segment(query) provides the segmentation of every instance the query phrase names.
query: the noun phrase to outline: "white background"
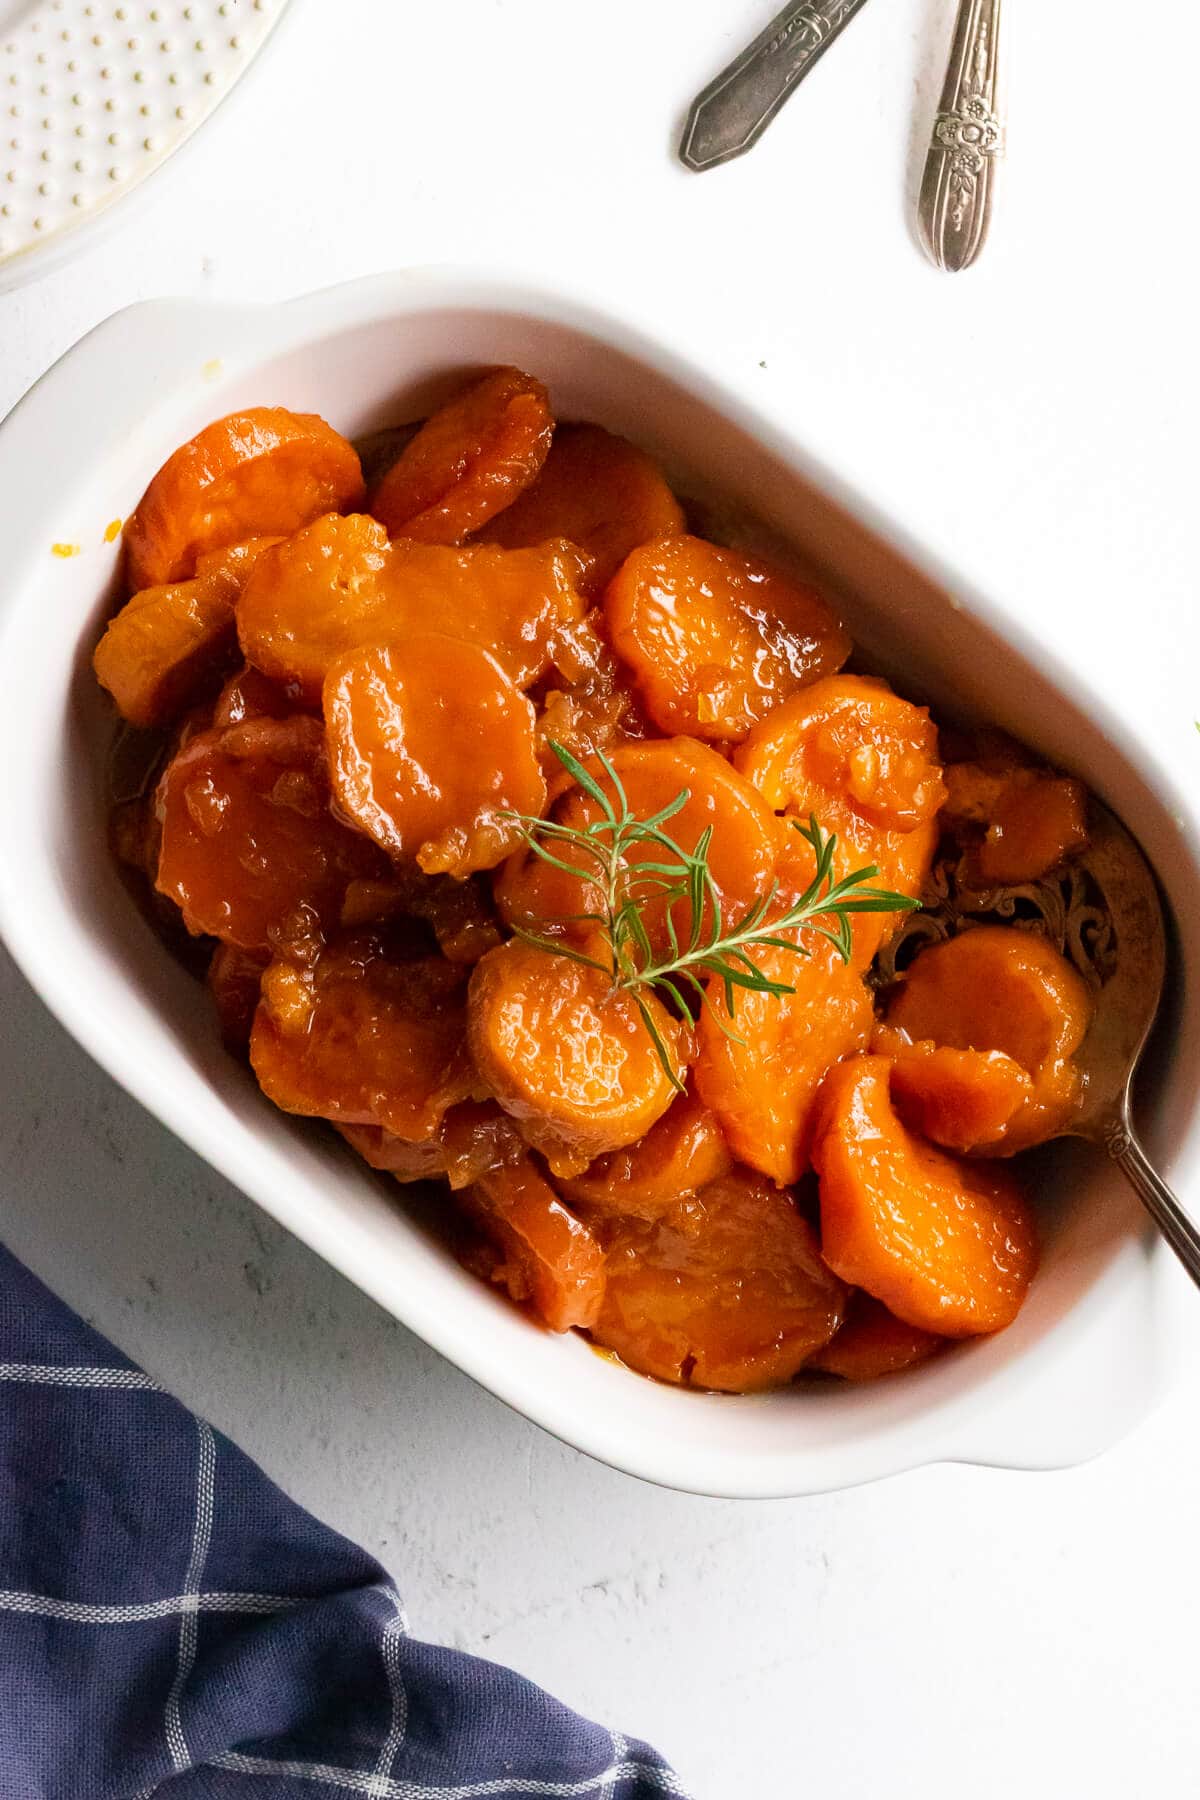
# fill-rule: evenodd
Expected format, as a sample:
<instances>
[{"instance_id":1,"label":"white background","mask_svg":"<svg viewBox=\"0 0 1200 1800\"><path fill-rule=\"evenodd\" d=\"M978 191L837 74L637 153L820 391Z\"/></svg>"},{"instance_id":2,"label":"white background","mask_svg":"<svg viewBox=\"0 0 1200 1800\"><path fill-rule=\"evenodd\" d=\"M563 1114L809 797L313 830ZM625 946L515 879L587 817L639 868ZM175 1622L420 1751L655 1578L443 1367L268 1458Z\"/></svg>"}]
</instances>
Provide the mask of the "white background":
<instances>
[{"instance_id":1,"label":"white background","mask_svg":"<svg viewBox=\"0 0 1200 1800\"><path fill-rule=\"evenodd\" d=\"M1092 0L1012 1L1011 147L994 235L977 270L948 278L924 263L910 236L916 174L948 40L952 0L873 0L749 157L699 178L675 165L671 149L688 96L766 21L772 0L459 0L454 6L382 0L298 0L262 62L131 219L79 261L0 302L0 410L90 325L129 300L169 293L271 298L403 263L454 259L552 275L667 330L954 558L958 554L1090 672L1190 774L1199 764L1195 540L1198 402L1195 161L1190 74L1200 63L1200 19L1179 0L1144 11ZM659 1744L702 1800L801 1794L931 1800L1195 1795L1200 1764L1199 1381L1186 1382L1137 1435L1088 1469L1038 1477L943 1468L815 1502L744 1505L683 1498L641 1486L568 1452L473 1388L173 1142L76 1052L0 955L0 1235L84 1314L259 1459L299 1500L378 1553L399 1578L417 1632L511 1662L585 1711Z\"/></svg>"}]
</instances>

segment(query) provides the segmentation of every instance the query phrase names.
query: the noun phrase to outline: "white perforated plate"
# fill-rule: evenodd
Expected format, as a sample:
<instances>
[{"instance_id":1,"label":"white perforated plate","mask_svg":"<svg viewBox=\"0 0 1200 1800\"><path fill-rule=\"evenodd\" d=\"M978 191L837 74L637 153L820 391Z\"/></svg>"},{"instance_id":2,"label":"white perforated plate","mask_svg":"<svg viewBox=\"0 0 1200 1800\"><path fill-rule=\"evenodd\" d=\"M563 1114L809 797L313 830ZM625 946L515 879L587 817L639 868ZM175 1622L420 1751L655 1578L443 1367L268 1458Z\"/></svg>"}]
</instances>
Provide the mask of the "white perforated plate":
<instances>
[{"instance_id":1,"label":"white perforated plate","mask_svg":"<svg viewBox=\"0 0 1200 1800\"><path fill-rule=\"evenodd\" d=\"M246 69L280 17L288 0L0 0L0 286L8 286L37 272L49 250L65 251L64 237L133 190L199 127Z\"/></svg>"}]
</instances>

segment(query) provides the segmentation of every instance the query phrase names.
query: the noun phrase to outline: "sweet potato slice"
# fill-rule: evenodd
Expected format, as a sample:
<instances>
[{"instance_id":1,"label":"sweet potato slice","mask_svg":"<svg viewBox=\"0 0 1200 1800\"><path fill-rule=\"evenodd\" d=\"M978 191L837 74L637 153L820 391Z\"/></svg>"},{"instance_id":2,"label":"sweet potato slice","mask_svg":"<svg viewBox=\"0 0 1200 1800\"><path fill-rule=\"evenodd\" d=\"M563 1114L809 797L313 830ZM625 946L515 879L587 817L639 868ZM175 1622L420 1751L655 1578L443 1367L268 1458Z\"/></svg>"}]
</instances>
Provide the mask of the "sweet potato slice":
<instances>
[{"instance_id":1,"label":"sweet potato slice","mask_svg":"<svg viewBox=\"0 0 1200 1800\"><path fill-rule=\"evenodd\" d=\"M352 650L402 644L416 632L439 632L471 642L493 654L517 686L526 687L547 670L556 636L583 616L584 602L575 584L580 565L578 554L563 542L512 551L493 546L452 547L402 541L392 546L379 522L360 514L321 518L264 557L249 580L238 605L238 632L246 660L307 703L319 705L323 680L334 662Z\"/></svg>"},{"instance_id":2,"label":"sweet potato slice","mask_svg":"<svg viewBox=\"0 0 1200 1800\"><path fill-rule=\"evenodd\" d=\"M975 856L975 869L981 882L999 885L1014 885L1037 880L1086 849L1088 841L1086 788L1074 779L1042 775L1031 781L1011 783L997 802Z\"/></svg>"},{"instance_id":3,"label":"sweet potato slice","mask_svg":"<svg viewBox=\"0 0 1200 1800\"><path fill-rule=\"evenodd\" d=\"M711 830L708 865L725 919L734 923L771 887L779 844L778 827L756 792L708 745L683 737L622 745L609 758L633 817L650 819L685 791L689 799L662 828L683 851L694 851L703 832ZM497 882L497 901L502 915L511 926L576 939L588 934L588 924L568 922L597 910L597 893L585 874L593 866L569 844L554 847L561 860L578 864L585 873L577 880L523 851ZM693 924L691 903L681 898L668 905L648 888L640 894L642 920L656 953L670 950L668 911L680 945L689 943ZM560 798L553 812L558 821L581 830L602 816L600 804L573 784ZM651 844L633 848L626 862L629 869L663 860L663 850ZM619 812L617 786L598 764L589 771Z\"/></svg>"},{"instance_id":4,"label":"sweet potato slice","mask_svg":"<svg viewBox=\"0 0 1200 1800\"><path fill-rule=\"evenodd\" d=\"M124 531L129 584L135 590L189 579L203 554L258 536L287 536L323 513L350 509L362 499L360 461L351 444L317 415L296 413L280 408L261 407L230 415L211 424L173 454L153 478Z\"/></svg>"},{"instance_id":5,"label":"sweet potato slice","mask_svg":"<svg viewBox=\"0 0 1200 1800\"><path fill-rule=\"evenodd\" d=\"M259 538L200 556L195 578L142 589L111 619L93 655L93 668L99 682L110 692L123 716L137 726L162 728L192 704L232 657L236 642L235 603L258 557L278 539Z\"/></svg>"},{"instance_id":6,"label":"sweet potato slice","mask_svg":"<svg viewBox=\"0 0 1200 1800\"><path fill-rule=\"evenodd\" d=\"M554 426L546 390L540 382L512 367L496 368L432 414L380 479L370 498L369 508L391 534L438 544L457 544L508 505L533 481L547 458Z\"/></svg>"},{"instance_id":7,"label":"sweet potato slice","mask_svg":"<svg viewBox=\"0 0 1200 1800\"><path fill-rule=\"evenodd\" d=\"M544 465L535 482L483 530L482 539L513 548L565 537L585 552L589 565L579 584L589 596L599 596L631 550L660 536L681 534L685 529L685 515L655 461L640 448L592 423L559 424Z\"/></svg>"},{"instance_id":8,"label":"sweet potato slice","mask_svg":"<svg viewBox=\"0 0 1200 1800\"><path fill-rule=\"evenodd\" d=\"M583 761L628 741L639 741L656 734L644 714L628 671L606 640L601 610L593 607L579 622L568 624L553 640L552 655L557 678L552 675L543 695L539 720L539 737L543 747L543 760L551 779L561 776L561 765L549 747L552 742L562 745Z\"/></svg>"},{"instance_id":9,"label":"sweet potato slice","mask_svg":"<svg viewBox=\"0 0 1200 1800\"><path fill-rule=\"evenodd\" d=\"M946 1346L947 1339L905 1323L867 1293L857 1290L851 1294L844 1320L832 1339L809 1359L804 1369L820 1371L853 1382L869 1381L924 1363Z\"/></svg>"},{"instance_id":10,"label":"sweet potato slice","mask_svg":"<svg viewBox=\"0 0 1200 1800\"><path fill-rule=\"evenodd\" d=\"M681 1095L643 1138L630 1147L596 1159L580 1176L560 1181L563 1194L571 1202L602 1215L657 1220L705 1186L730 1172L734 1160L716 1118L694 1094Z\"/></svg>"},{"instance_id":11,"label":"sweet potato slice","mask_svg":"<svg viewBox=\"0 0 1200 1800\"><path fill-rule=\"evenodd\" d=\"M234 653L236 642L234 603L236 592L226 580L204 577L146 588L134 595L108 624L92 658L96 678L111 695L123 717L141 728L167 726L221 670Z\"/></svg>"},{"instance_id":12,"label":"sweet potato slice","mask_svg":"<svg viewBox=\"0 0 1200 1800\"><path fill-rule=\"evenodd\" d=\"M373 1168L391 1174L403 1184L442 1177L453 1191L471 1185L492 1169L524 1159L527 1153L512 1120L493 1102L464 1101L447 1109L434 1136L416 1143L373 1125L339 1125L340 1134Z\"/></svg>"},{"instance_id":13,"label":"sweet potato slice","mask_svg":"<svg viewBox=\"0 0 1200 1800\"><path fill-rule=\"evenodd\" d=\"M410 638L401 648L358 651L335 663L325 681L324 705L332 782L340 811L393 857L414 858L426 873L448 872L458 876L496 865L511 851L519 835L506 813L540 814L546 789L535 751L533 708L486 651L457 639L431 634Z\"/></svg>"},{"instance_id":14,"label":"sweet potato slice","mask_svg":"<svg viewBox=\"0 0 1200 1800\"><path fill-rule=\"evenodd\" d=\"M552 1332L593 1326L602 1305L605 1282L605 1255L593 1234L562 1202L528 1156L516 1165L502 1165L489 1171L462 1195L460 1203L492 1245L494 1254L484 1260L480 1271L505 1288L512 1300L527 1305Z\"/></svg>"},{"instance_id":15,"label":"sweet potato slice","mask_svg":"<svg viewBox=\"0 0 1200 1800\"><path fill-rule=\"evenodd\" d=\"M809 956L767 946L752 953L756 966L771 979L789 984L795 991L784 995L738 990L732 1016L717 983L711 984L697 1030L698 1050L694 1073L697 1092L718 1120L733 1151L744 1162L781 1185L793 1184L809 1166L814 1108L822 1081L833 1064L867 1048L874 1020L872 1001L858 970L845 964L834 946L814 933L803 934Z\"/></svg>"},{"instance_id":16,"label":"sweet potato slice","mask_svg":"<svg viewBox=\"0 0 1200 1800\"><path fill-rule=\"evenodd\" d=\"M921 952L887 1009L887 1023L918 1043L926 1041L955 1050L1002 1053L1029 1076L1031 1091L997 1136L971 1147L1006 1156L1060 1133L1068 1123L1079 1100L1079 1076L1073 1060L1090 1024L1093 1003L1082 977L1045 938L1004 925L983 925Z\"/></svg>"},{"instance_id":17,"label":"sweet potato slice","mask_svg":"<svg viewBox=\"0 0 1200 1800\"><path fill-rule=\"evenodd\" d=\"M250 1059L263 1091L282 1110L350 1125L376 1125L399 1137L420 1143L434 1137L448 1108L471 1096L477 1082L465 1051L465 985L462 971L436 957L394 961L383 933L359 933L335 941L309 962L277 957L266 970L250 1042Z\"/></svg>"},{"instance_id":18,"label":"sweet potato slice","mask_svg":"<svg viewBox=\"0 0 1200 1800\"><path fill-rule=\"evenodd\" d=\"M321 723L305 716L285 720L255 719L238 726L205 731L191 738L166 767L154 803L162 832L157 874L157 889L179 906L189 929L253 951L273 948L291 915L306 914L323 923L336 922L347 883L382 872L383 858L374 846L332 816Z\"/></svg>"},{"instance_id":19,"label":"sweet potato slice","mask_svg":"<svg viewBox=\"0 0 1200 1800\"><path fill-rule=\"evenodd\" d=\"M827 799L842 800L866 822L889 831L908 832L928 822L937 812L946 794L938 760L937 731L927 711L893 693L885 683L867 677L833 676L815 683L773 713L739 750L734 761L741 772L763 795L772 809L806 818L813 812L820 817Z\"/></svg>"},{"instance_id":20,"label":"sweet potato slice","mask_svg":"<svg viewBox=\"0 0 1200 1800\"><path fill-rule=\"evenodd\" d=\"M866 1290L907 1324L948 1337L964 1337L1000 1330L1016 1318L1035 1271L1037 1256L1034 1220L1017 1182L1008 1169L954 1158L908 1132L894 1112L889 1095L890 1064L886 1058L865 1055L842 1064L828 1076L813 1157L820 1179L822 1249L828 1265L846 1281Z\"/></svg>"},{"instance_id":21,"label":"sweet potato slice","mask_svg":"<svg viewBox=\"0 0 1200 1800\"><path fill-rule=\"evenodd\" d=\"M892 1059L891 1094L898 1113L910 1128L948 1149L964 1154L1000 1141L1016 1115L1034 1095L1031 1076L1010 1057L998 1050L982 1051L951 1048L927 1040L912 1042L907 1033L883 1024L874 1033L871 1050Z\"/></svg>"},{"instance_id":22,"label":"sweet potato slice","mask_svg":"<svg viewBox=\"0 0 1200 1800\"><path fill-rule=\"evenodd\" d=\"M818 678L839 668L849 655L851 641L820 594L761 559L681 534L655 541L633 551L613 578L603 600L611 642L631 669L650 716L662 731L718 740L740 740L776 707Z\"/></svg>"},{"instance_id":23,"label":"sweet potato slice","mask_svg":"<svg viewBox=\"0 0 1200 1800\"><path fill-rule=\"evenodd\" d=\"M242 1054L248 1049L254 1016L260 997L262 976L271 959L266 952L247 951L231 944L217 944L207 971L207 984L216 1008L222 1039L228 1049Z\"/></svg>"},{"instance_id":24,"label":"sweet potato slice","mask_svg":"<svg viewBox=\"0 0 1200 1800\"><path fill-rule=\"evenodd\" d=\"M603 1306L591 1332L595 1341L615 1351L630 1367L668 1382L731 1392L757 1391L786 1383L841 1324L846 1289L823 1262L814 1232L791 1198L745 1170L735 1170L703 1188L686 1209L698 1212L699 1225L669 1216L652 1226L629 1220L608 1244L608 1275Z\"/></svg>"},{"instance_id":25,"label":"sweet potato slice","mask_svg":"<svg viewBox=\"0 0 1200 1800\"><path fill-rule=\"evenodd\" d=\"M613 989L607 974L514 940L486 955L473 969L469 989L468 1032L471 1053L480 1075L531 1145L545 1155L555 1175L577 1175L597 1157L637 1142L666 1111L676 1093L631 993ZM674 1068L684 1066L684 1032L650 993L643 998Z\"/></svg>"}]
</instances>

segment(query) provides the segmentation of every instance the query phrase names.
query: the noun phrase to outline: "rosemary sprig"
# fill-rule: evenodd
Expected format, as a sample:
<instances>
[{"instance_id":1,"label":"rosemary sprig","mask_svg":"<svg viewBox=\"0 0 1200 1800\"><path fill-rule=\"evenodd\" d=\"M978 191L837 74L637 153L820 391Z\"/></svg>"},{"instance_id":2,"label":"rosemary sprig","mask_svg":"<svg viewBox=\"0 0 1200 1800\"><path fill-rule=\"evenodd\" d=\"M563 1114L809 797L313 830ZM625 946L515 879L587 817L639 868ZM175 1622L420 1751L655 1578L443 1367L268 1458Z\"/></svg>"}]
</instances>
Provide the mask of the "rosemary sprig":
<instances>
[{"instance_id":1,"label":"rosemary sprig","mask_svg":"<svg viewBox=\"0 0 1200 1800\"><path fill-rule=\"evenodd\" d=\"M781 996L795 991L790 984L765 976L749 952L768 946L807 956L810 951L789 933L811 930L833 943L847 963L852 955L851 918L853 914L911 911L921 904L915 899L871 885L879 870L870 864L836 881L832 871L837 835L824 833L816 818L791 824L813 848L816 872L801 896L772 918L779 885L774 881L735 922L726 922L709 864L712 828L707 828L689 853L663 829L691 798L686 788L655 814L641 820L634 815L616 769L601 751L596 758L611 786L611 795L570 751L551 740L552 752L598 809L598 816L580 828L529 815L510 814L530 850L548 865L584 881L597 897L596 911L545 920L546 925L591 924L604 948L598 956L567 942L517 927L514 934L545 952L595 968L632 996L666 1072L678 1090L684 1088L644 996L644 989L668 996L683 1016L690 1016L689 998L707 1008L724 1033L742 1043L732 1025L738 989ZM651 902L662 906L670 954L656 953L643 914ZM690 932L682 939L673 914L680 901L690 910ZM709 986L720 984L728 1019L712 1006ZM634 849L650 853L630 862Z\"/></svg>"}]
</instances>

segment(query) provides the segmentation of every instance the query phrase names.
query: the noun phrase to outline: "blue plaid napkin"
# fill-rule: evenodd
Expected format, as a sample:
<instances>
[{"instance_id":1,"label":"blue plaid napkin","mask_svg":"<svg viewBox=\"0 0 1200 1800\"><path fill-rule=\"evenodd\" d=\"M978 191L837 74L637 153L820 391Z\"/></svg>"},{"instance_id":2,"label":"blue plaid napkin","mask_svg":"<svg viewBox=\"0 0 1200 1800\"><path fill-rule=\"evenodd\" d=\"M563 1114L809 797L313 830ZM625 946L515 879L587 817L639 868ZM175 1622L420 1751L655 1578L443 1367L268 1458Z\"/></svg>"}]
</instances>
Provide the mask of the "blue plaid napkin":
<instances>
[{"instance_id":1,"label":"blue plaid napkin","mask_svg":"<svg viewBox=\"0 0 1200 1800\"><path fill-rule=\"evenodd\" d=\"M390 1800L545 1800L642 1800L685 1791L654 1751L585 1721L509 1670L411 1638L396 1589L376 1561L291 1503L236 1447L173 1400L82 1322L0 1246L0 1800L308 1800L355 1795Z\"/></svg>"}]
</instances>

